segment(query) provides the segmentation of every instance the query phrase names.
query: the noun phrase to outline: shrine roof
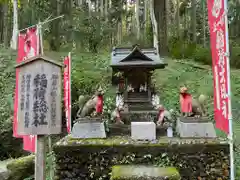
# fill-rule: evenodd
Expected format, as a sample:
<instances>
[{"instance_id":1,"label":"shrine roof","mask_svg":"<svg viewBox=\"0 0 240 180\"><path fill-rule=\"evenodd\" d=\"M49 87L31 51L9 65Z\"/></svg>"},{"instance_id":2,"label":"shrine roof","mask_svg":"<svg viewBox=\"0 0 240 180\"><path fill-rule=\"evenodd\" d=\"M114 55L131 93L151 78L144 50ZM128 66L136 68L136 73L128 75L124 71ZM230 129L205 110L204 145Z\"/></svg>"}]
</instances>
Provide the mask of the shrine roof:
<instances>
[{"instance_id":1,"label":"shrine roof","mask_svg":"<svg viewBox=\"0 0 240 180\"><path fill-rule=\"evenodd\" d=\"M20 63L19 62L16 66L15 64L15 68L18 68L26 65L35 61L37 61L41 60L47 62L56 66L63 67L63 65L57 62L46 56L40 55L36 56L35 56L31 58L25 60Z\"/></svg>"},{"instance_id":2,"label":"shrine roof","mask_svg":"<svg viewBox=\"0 0 240 180\"><path fill-rule=\"evenodd\" d=\"M168 64L164 63L164 62L163 58L160 58L159 54L155 48L141 49L137 46L133 47L135 48L114 48L112 52L111 58L111 62L110 66L113 68L133 67L148 67L157 69L158 68L163 68Z\"/></svg>"}]
</instances>

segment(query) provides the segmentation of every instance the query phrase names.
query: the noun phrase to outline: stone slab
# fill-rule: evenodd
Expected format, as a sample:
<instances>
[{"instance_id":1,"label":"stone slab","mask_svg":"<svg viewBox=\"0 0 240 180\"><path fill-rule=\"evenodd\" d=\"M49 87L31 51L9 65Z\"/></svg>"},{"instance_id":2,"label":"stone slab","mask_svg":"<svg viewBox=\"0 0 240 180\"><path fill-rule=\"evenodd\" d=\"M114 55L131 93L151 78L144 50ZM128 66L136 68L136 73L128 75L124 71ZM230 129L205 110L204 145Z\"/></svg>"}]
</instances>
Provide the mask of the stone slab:
<instances>
[{"instance_id":1,"label":"stone slab","mask_svg":"<svg viewBox=\"0 0 240 180\"><path fill-rule=\"evenodd\" d=\"M153 122L131 122L131 138L137 140L155 140L156 138L156 124Z\"/></svg>"},{"instance_id":2,"label":"stone slab","mask_svg":"<svg viewBox=\"0 0 240 180\"><path fill-rule=\"evenodd\" d=\"M72 138L82 138L86 139L87 138L106 138L106 134L104 124L103 122L76 122L73 127L72 130L72 134L71 132Z\"/></svg>"},{"instance_id":3,"label":"stone slab","mask_svg":"<svg viewBox=\"0 0 240 180\"><path fill-rule=\"evenodd\" d=\"M217 138L214 126L212 122L200 122L202 123L196 122L182 122L179 118L177 121L177 125L176 129L181 138Z\"/></svg>"},{"instance_id":4,"label":"stone slab","mask_svg":"<svg viewBox=\"0 0 240 180\"><path fill-rule=\"evenodd\" d=\"M168 179L175 180L179 180L181 179L180 175L178 171L175 167L158 167L152 166L134 165L117 165L112 167L112 171L111 180L132 180L145 179L159 180Z\"/></svg>"},{"instance_id":5,"label":"stone slab","mask_svg":"<svg viewBox=\"0 0 240 180\"><path fill-rule=\"evenodd\" d=\"M182 122L189 123L191 122L192 123L202 123L211 122L208 117L185 117L181 116L180 118L179 116L179 120Z\"/></svg>"}]
</instances>

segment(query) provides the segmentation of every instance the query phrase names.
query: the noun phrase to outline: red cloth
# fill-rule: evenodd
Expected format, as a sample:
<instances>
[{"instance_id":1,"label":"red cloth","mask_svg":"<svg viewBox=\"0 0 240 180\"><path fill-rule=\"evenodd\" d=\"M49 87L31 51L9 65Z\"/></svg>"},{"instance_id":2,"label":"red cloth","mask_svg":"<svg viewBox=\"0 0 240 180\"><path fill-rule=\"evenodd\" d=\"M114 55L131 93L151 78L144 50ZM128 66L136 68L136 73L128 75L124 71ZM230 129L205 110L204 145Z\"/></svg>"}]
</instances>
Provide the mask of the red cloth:
<instances>
[{"instance_id":1,"label":"red cloth","mask_svg":"<svg viewBox=\"0 0 240 180\"><path fill-rule=\"evenodd\" d=\"M164 111L164 109L160 109L159 111L158 118L159 121L160 116L163 120L163 116L162 118Z\"/></svg>"},{"instance_id":2,"label":"red cloth","mask_svg":"<svg viewBox=\"0 0 240 180\"><path fill-rule=\"evenodd\" d=\"M96 107L96 112L98 113L102 113L103 111L103 96L98 96Z\"/></svg>"},{"instance_id":3,"label":"red cloth","mask_svg":"<svg viewBox=\"0 0 240 180\"><path fill-rule=\"evenodd\" d=\"M185 93L181 94L180 95L180 100L181 112L185 113L189 113L192 112L192 98L191 94Z\"/></svg>"}]
</instances>

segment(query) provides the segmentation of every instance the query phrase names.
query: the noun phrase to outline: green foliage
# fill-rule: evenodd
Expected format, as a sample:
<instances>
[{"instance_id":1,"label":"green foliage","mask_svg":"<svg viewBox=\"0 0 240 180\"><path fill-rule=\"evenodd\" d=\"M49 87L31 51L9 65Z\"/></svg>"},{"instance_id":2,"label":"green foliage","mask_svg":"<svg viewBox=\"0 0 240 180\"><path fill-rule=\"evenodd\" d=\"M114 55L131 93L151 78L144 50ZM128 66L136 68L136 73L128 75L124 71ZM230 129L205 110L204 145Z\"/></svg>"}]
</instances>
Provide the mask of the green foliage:
<instances>
[{"instance_id":1,"label":"green foliage","mask_svg":"<svg viewBox=\"0 0 240 180\"><path fill-rule=\"evenodd\" d=\"M34 171L35 159L35 155L29 155L31 156L27 156L20 158L12 160L7 164L7 168L10 172L10 175L8 180L34 180ZM51 174L54 174L55 168L55 158L53 153L51 152L52 153L48 153L46 157L46 180L53 180L51 179L50 178L50 171L54 172Z\"/></svg>"},{"instance_id":2,"label":"green foliage","mask_svg":"<svg viewBox=\"0 0 240 180\"><path fill-rule=\"evenodd\" d=\"M240 46L234 46L236 47L232 47L230 50L230 62L231 66L236 68L240 68L240 60L239 62L240 56Z\"/></svg>"},{"instance_id":3,"label":"green foliage","mask_svg":"<svg viewBox=\"0 0 240 180\"><path fill-rule=\"evenodd\" d=\"M193 55L193 60L195 60L197 62L205 64L210 65L212 64L211 51L209 47L207 48L201 46L197 46L195 51Z\"/></svg>"},{"instance_id":4,"label":"green foliage","mask_svg":"<svg viewBox=\"0 0 240 180\"><path fill-rule=\"evenodd\" d=\"M169 44L169 49L171 57L175 58L176 59L183 59L190 58L199 63L212 66L212 60L211 49L209 46L205 47L204 47L201 45L197 45L186 42L183 41L173 37L173 38L170 39ZM240 47L235 41L231 41L230 48L230 63L231 67L236 68L240 68L240 60L239 62L240 54Z\"/></svg>"},{"instance_id":5,"label":"green foliage","mask_svg":"<svg viewBox=\"0 0 240 180\"><path fill-rule=\"evenodd\" d=\"M113 89L111 89L111 70L108 65L110 57L108 55L98 54L87 53L81 54L73 53L72 56L72 104L73 102L72 110L72 114L74 119L76 117L76 113L78 110L78 103L77 105L79 95L84 95L92 96L100 85L104 90L105 94L104 96L106 104L104 104L104 112L108 112L110 111L108 110L113 108L113 98L112 100L114 93L115 93Z\"/></svg>"},{"instance_id":6,"label":"green foliage","mask_svg":"<svg viewBox=\"0 0 240 180\"><path fill-rule=\"evenodd\" d=\"M188 42L183 40L179 40L179 38L174 37L169 40L169 50L171 57L175 58L176 59L190 58L192 57L194 53L196 48L196 44Z\"/></svg>"},{"instance_id":7,"label":"green foliage","mask_svg":"<svg viewBox=\"0 0 240 180\"><path fill-rule=\"evenodd\" d=\"M81 47L87 46L88 51L95 53L97 53L99 49L100 45L107 44L110 42L110 36L113 31L113 28L112 28L110 23L101 17L99 13L97 12L92 13L90 17L88 13L88 12L83 9L76 9L74 12L74 20L72 24L73 28L74 39L77 40L74 42L80 42L83 46Z\"/></svg>"},{"instance_id":8,"label":"green foliage","mask_svg":"<svg viewBox=\"0 0 240 180\"><path fill-rule=\"evenodd\" d=\"M34 171L34 155L30 155L32 156L28 156L17 159L12 161L8 164L7 165L7 169L10 171L9 180L22 180L32 175Z\"/></svg>"},{"instance_id":9,"label":"green foliage","mask_svg":"<svg viewBox=\"0 0 240 180\"><path fill-rule=\"evenodd\" d=\"M12 132L13 110L13 100L14 92L15 76L15 72L14 65L16 60L14 59L16 58L15 53L6 49L1 48L3 49L0 49L0 72L1 70L0 79L0 105L1 103L0 110L0 142L4 142L5 143L0 143L0 160L3 160L12 157L18 157L22 155L23 154L22 145L22 141L21 139L17 139L12 137Z\"/></svg>"}]
</instances>

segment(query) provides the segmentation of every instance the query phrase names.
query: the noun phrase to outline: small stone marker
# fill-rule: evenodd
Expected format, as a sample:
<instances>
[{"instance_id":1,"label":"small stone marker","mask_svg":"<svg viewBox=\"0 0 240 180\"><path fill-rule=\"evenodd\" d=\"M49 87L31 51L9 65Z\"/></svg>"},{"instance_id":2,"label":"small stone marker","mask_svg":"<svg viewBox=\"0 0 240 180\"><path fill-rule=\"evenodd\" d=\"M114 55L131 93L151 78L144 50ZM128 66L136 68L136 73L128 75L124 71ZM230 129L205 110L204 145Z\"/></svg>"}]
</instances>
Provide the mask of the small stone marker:
<instances>
[{"instance_id":1,"label":"small stone marker","mask_svg":"<svg viewBox=\"0 0 240 180\"><path fill-rule=\"evenodd\" d=\"M200 122L193 122L189 121L189 122L184 121L184 122L179 118L177 121L177 132L179 133L180 137L185 138L217 138L214 126L212 122L202 121L204 122L198 121Z\"/></svg>"},{"instance_id":2,"label":"small stone marker","mask_svg":"<svg viewBox=\"0 0 240 180\"><path fill-rule=\"evenodd\" d=\"M131 138L137 140L155 140L156 138L156 124L153 122L131 122Z\"/></svg>"},{"instance_id":3,"label":"small stone marker","mask_svg":"<svg viewBox=\"0 0 240 180\"><path fill-rule=\"evenodd\" d=\"M106 138L106 134L104 124L103 122L93 122L89 121L91 122L76 122L73 127L72 132L72 138Z\"/></svg>"}]
</instances>

